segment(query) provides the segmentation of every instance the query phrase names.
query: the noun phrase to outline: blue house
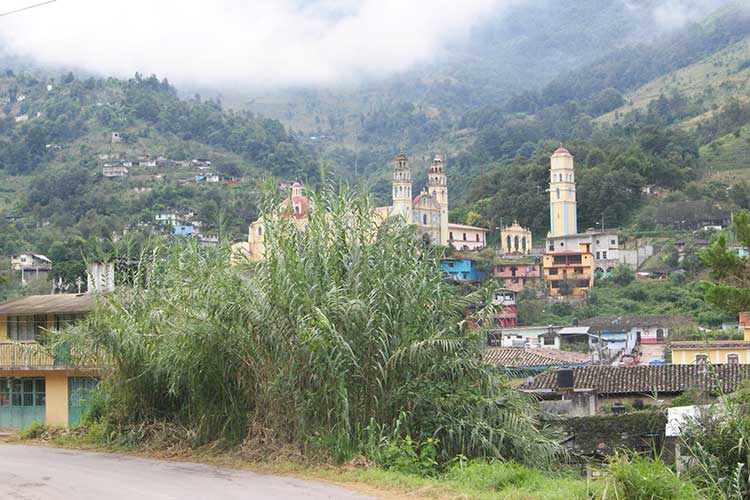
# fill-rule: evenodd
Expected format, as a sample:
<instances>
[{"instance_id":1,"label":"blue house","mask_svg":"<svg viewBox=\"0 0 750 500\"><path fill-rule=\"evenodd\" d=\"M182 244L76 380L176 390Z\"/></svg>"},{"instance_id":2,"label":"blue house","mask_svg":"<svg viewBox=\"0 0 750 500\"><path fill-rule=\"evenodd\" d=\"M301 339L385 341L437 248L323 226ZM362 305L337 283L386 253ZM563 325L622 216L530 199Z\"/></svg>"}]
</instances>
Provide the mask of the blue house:
<instances>
[{"instance_id":1,"label":"blue house","mask_svg":"<svg viewBox=\"0 0 750 500\"><path fill-rule=\"evenodd\" d=\"M193 226L189 225L185 226L175 225L177 226L172 226L171 233L173 235L185 236L189 236L193 234Z\"/></svg>"},{"instance_id":2,"label":"blue house","mask_svg":"<svg viewBox=\"0 0 750 500\"><path fill-rule=\"evenodd\" d=\"M442 271L448 275L454 280L462 282L477 282L482 281L485 277L485 273L477 269L476 262L470 259L449 259L442 259L440 265Z\"/></svg>"}]
</instances>

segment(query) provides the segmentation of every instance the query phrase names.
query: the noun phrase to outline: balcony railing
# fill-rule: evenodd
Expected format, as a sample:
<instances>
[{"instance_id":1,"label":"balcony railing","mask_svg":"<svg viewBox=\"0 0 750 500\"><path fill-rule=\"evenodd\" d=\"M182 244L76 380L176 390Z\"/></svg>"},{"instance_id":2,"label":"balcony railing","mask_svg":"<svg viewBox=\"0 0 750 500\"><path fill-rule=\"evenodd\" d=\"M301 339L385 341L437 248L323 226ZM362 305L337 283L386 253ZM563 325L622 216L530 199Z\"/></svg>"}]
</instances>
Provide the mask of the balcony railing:
<instances>
[{"instance_id":1,"label":"balcony railing","mask_svg":"<svg viewBox=\"0 0 750 500\"><path fill-rule=\"evenodd\" d=\"M52 346L40 344L36 342L20 342L6 341L0 343L0 370L19 370L40 369L44 370L55 369L64 369L73 366L70 348L63 344ZM76 356L79 362L84 364L78 368L91 369L107 364L104 356L96 354L84 357Z\"/></svg>"}]
</instances>

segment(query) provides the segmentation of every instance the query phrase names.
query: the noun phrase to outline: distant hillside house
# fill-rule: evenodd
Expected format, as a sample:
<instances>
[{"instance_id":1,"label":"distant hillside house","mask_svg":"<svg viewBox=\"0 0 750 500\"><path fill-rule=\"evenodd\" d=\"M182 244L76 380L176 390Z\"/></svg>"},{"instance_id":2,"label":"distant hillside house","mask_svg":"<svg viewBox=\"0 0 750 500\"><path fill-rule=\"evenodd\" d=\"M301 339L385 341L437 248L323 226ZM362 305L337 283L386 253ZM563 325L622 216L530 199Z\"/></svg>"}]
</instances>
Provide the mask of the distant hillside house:
<instances>
[{"instance_id":1,"label":"distant hillside house","mask_svg":"<svg viewBox=\"0 0 750 500\"><path fill-rule=\"evenodd\" d=\"M30 280L41 277L46 278L51 270L52 262L50 259L43 255L30 252L25 252L11 256L11 268L15 271L20 271L22 283L26 283Z\"/></svg>"},{"instance_id":2,"label":"distant hillside house","mask_svg":"<svg viewBox=\"0 0 750 500\"><path fill-rule=\"evenodd\" d=\"M109 178L123 178L128 176L129 172L128 168L123 166L105 166L102 170L102 176Z\"/></svg>"},{"instance_id":3,"label":"distant hillside house","mask_svg":"<svg viewBox=\"0 0 750 500\"><path fill-rule=\"evenodd\" d=\"M581 250L546 253L543 257L543 270L545 282L551 296L567 296L577 298L583 297L593 285L594 279L594 265L593 256L586 245Z\"/></svg>"},{"instance_id":4,"label":"distant hillside house","mask_svg":"<svg viewBox=\"0 0 750 500\"><path fill-rule=\"evenodd\" d=\"M663 203L657 207L655 221L657 224L667 226L674 230L686 231L689 230L698 230L707 226L713 226L721 228L730 226L732 220L731 211L723 208L712 202L704 200L699 200L695 201L671 202Z\"/></svg>"},{"instance_id":5,"label":"distant hillside house","mask_svg":"<svg viewBox=\"0 0 750 500\"><path fill-rule=\"evenodd\" d=\"M644 315L642 316L628 316L606 317L602 316L581 320L579 325L589 326L593 334L612 334L617 333L626 334L634 338L639 343L647 344L658 343L667 341L671 329L688 325L692 322L692 317L688 315Z\"/></svg>"},{"instance_id":6,"label":"distant hillside house","mask_svg":"<svg viewBox=\"0 0 750 500\"><path fill-rule=\"evenodd\" d=\"M508 372L515 377L525 377L551 368L588 366L591 362L591 356L586 354L541 348L507 347L490 347L483 354L484 361Z\"/></svg>"}]
</instances>

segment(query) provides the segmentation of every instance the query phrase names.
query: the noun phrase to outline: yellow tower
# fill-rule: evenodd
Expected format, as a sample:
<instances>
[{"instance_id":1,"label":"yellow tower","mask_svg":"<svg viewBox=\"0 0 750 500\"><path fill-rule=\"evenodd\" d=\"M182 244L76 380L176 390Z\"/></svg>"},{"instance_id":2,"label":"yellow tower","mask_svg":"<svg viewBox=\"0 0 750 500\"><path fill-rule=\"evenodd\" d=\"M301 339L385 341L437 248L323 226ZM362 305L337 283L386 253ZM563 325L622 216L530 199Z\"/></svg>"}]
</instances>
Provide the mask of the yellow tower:
<instances>
[{"instance_id":1,"label":"yellow tower","mask_svg":"<svg viewBox=\"0 0 750 500\"><path fill-rule=\"evenodd\" d=\"M410 171L408 165L408 158L404 153L400 153L395 157L392 183L393 189L393 215L400 214L408 224L412 224L412 185Z\"/></svg>"},{"instance_id":2,"label":"yellow tower","mask_svg":"<svg viewBox=\"0 0 750 500\"><path fill-rule=\"evenodd\" d=\"M549 236L554 237L577 234L576 190L575 185L573 157L568 150L561 146L554 153L550 159L550 232Z\"/></svg>"},{"instance_id":3,"label":"yellow tower","mask_svg":"<svg viewBox=\"0 0 750 500\"><path fill-rule=\"evenodd\" d=\"M437 155L432 163L428 176L428 191L436 200L440 206L440 234L439 243L444 246L448 246L448 195L447 176L444 170L444 164L441 156Z\"/></svg>"}]
</instances>

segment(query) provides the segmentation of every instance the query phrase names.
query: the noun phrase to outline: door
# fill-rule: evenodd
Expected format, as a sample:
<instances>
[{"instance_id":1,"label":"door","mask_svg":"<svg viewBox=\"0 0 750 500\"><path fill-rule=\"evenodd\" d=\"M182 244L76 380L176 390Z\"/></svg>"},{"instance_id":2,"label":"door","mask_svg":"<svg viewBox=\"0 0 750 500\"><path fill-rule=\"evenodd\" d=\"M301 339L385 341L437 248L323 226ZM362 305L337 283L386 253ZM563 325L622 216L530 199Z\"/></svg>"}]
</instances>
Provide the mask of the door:
<instances>
[{"instance_id":1,"label":"door","mask_svg":"<svg viewBox=\"0 0 750 500\"><path fill-rule=\"evenodd\" d=\"M44 378L0 378L0 429L20 429L28 426L35 422L46 423L46 386Z\"/></svg>"},{"instance_id":2,"label":"door","mask_svg":"<svg viewBox=\"0 0 750 500\"><path fill-rule=\"evenodd\" d=\"M81 419L84 417L90 406L91 398L98 383L97 379L90 377L68 377L68 425L72 427L80 423Z\"/></svg>"}]
</instances>

